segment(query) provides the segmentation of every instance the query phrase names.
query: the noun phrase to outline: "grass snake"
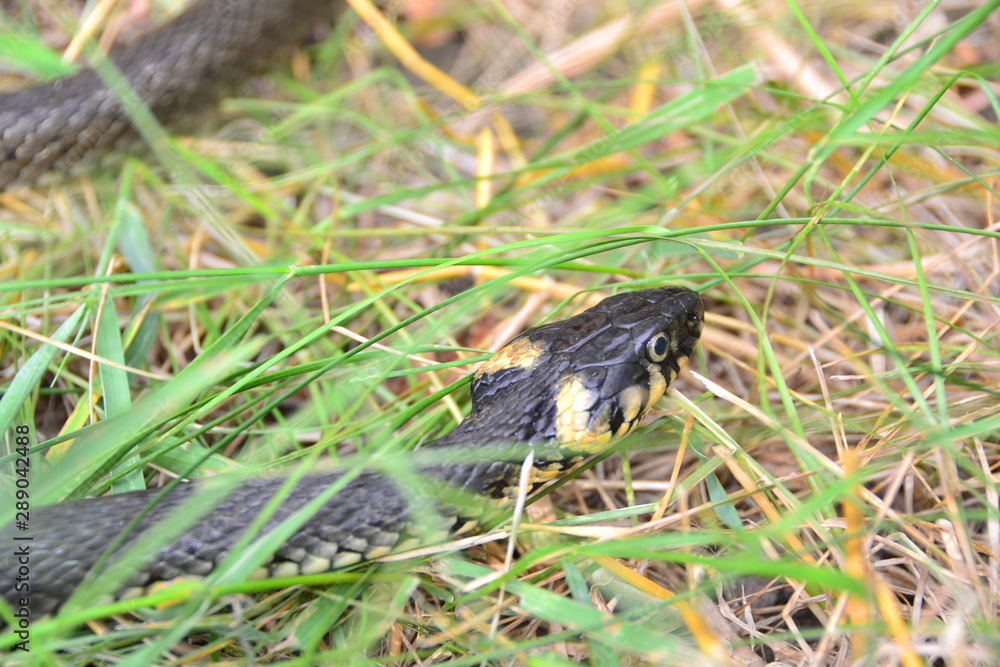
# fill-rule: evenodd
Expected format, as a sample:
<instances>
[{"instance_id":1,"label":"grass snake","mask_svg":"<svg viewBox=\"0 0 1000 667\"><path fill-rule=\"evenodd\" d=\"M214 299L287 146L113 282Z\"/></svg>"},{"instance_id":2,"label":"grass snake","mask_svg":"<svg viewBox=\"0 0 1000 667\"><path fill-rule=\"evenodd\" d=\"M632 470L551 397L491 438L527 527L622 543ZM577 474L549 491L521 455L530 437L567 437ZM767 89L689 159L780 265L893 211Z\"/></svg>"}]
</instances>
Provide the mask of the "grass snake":
<instances>
[{"instance_id":1,"label":"grass snake","mask_svg":"<svg viewBox=\"0 0 1000 667\"><path fill-rule=\"evenodd\" d=\"M680 287L663 287L616 295L575 317L526 331L479 368L472 382L472 412L451 432L412 455L411 484L374 469L352 475L337 471L255 479L216 479L179 485L154 502L161 490L153 489L38 507L31 514L30 579L18 576L21 565L13 524L0 528L0 592L14 609L28 608L33 617L54 612L100 570L119 573L116 597L136 595L157 582L208 575L233 548L245 544L247 528L260 518L258 534L291 525L292 533L254 576L275 577L328 571L401 549L414 540L428 540L427 528L455 533L467 530L494 509L501 510L512 499L527 447L533 451L530 486L542 485L633 429L671 382L697 342L702 326L702 304L696 293ZM196 0L184 13L132 45L112 49L110 57L132 90L114 93L93 70L21 91L0 94L0 188L31 182L50 171L64 171L108 150L133 130L128 106L140 103L165 125L211 104L265 66L282 47L298 42L336 3L316 0Z\"/></svg>"},{"instance_id":2,"label":"grass snake","mask_svg":"<svg viewBox=\"0 0 1000 667\"><path fill-rule=\"evenodd\" d=\"M533 490L633 430L678 373L700 337L704 310L698 294L683 287L660 287L618 294L571 318L530 329L510 342L477 370L471 383L472 411L449 433L414 453L410 473L401 479L370 468L347 478L343 471L312 472L290 482L286 475L225 483L227 476L177 486L157 501L134 527L128 524L159 495L156 488L39 507L31 511L30 581L19 589L13 525L0 529L2 596L15 608L27 606L34 617L52 612L63 604L98 564L127 576L116 589L118 598L139 595L157 582L208 575L233 547L245 544L244 532L264 511L273 510L259 526L261 534L293 523L294 532L253 576L280 577L324 572L375 558L428 539L427 527L439 534L465 532L494 510L501 511L514 497L528 448L534 456L528 480ZM142 539L150 539L152 548L132 549Z\"/></svg>"}]
</instances>

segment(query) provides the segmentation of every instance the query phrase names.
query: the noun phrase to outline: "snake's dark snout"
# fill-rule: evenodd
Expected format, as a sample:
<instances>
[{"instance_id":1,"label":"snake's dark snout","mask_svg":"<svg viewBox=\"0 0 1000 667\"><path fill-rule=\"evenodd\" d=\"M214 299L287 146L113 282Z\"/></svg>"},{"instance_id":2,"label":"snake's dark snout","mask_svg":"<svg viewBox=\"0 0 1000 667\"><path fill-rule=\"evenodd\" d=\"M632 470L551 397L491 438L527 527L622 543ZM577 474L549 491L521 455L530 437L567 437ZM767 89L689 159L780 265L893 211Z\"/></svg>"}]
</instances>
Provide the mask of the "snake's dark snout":
<instances>
[{"instance_id":1,"label":"snake's dark snout","mask_svg":"<svg viewBox=\"0 0 1000 667\"><path fill-rule=\"evenodd\" d=\"M702 333L704 322L704 306L698 293L691 290L685 290L677 296L679 304L669 314L672 332L676 347L675 352L678 356L686 358L690 356Z\"/></svg>"},{"instance_id":2,"label":"snake's dark snout","mask_svg":"<svg viewBox=\"0 0 1000 667\"><path fill-rule=\"evenodd\" d=\"M616 313L615 322L619 327L630 329L637 351L641 351L643 345L659 334L664 338L669 348L670 365L681 365L692 353L701 335L704 321L704 306L698 293L687 288L675 286L642 290L613 297L618 303L611 303ZM658 363L661 359L652 359Z\"/></svg>"}]
</instances>

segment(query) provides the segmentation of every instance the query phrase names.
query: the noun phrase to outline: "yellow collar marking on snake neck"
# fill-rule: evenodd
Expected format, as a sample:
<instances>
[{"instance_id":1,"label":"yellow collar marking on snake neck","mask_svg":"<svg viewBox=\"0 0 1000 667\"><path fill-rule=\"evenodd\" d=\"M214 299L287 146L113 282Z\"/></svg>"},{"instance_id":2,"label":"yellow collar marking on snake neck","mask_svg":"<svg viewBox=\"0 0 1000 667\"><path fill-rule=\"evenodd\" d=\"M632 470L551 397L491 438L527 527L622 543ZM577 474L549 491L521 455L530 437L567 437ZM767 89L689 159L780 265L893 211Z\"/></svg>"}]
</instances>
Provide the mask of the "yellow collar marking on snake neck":
<instances>
[{"instance_id":1,"label":"yellow collar marking on snake neck","mask_svg":"<svg viewBox=\"0 0 1000 667\"><path fill-rule=\"evenodd\" d=\"M544 346L539 344L527 337L517 339L497 352L492 358L484 362L476 372L477 376L492 374L502 370L518 368L526 370L531 368L544 351Z\"/></svg>"}]
</instances>

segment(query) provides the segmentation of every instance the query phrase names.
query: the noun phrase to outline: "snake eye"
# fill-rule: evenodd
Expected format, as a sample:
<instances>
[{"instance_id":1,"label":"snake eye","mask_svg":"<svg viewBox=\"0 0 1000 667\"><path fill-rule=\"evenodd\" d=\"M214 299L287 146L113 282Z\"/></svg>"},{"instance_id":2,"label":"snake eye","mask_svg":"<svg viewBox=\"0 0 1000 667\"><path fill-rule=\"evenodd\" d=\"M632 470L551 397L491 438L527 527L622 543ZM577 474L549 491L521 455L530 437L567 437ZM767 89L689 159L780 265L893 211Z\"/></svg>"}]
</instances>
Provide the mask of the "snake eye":
<instances>
[{"instance_id":1,"label":"snake eye","mask_svg":"<svg viewBox=\"0 0 1000 667\"><path fill-rule=\"evenodd\" d=\"M660 332L654 336L647 342L646 347L647 355L652 362L658 363L662 361L666 358L669 347L669 339L666 333Z\"/></svg>"}]
</instances>

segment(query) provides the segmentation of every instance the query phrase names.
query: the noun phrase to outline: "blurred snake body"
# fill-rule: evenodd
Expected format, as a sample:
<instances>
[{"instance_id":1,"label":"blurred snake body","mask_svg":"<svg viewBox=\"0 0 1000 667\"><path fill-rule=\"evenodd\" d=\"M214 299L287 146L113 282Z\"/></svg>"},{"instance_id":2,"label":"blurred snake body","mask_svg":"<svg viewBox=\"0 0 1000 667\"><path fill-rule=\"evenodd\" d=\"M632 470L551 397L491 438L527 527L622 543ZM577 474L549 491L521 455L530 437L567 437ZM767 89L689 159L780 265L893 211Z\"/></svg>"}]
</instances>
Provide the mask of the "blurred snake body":
<instances>
[{"instance_id":1,"label":"blurred snake body","mask_svg":"<svg viewBox=\"0 0 1000 667\"><path fill-rule=\"evenodd\" d=\"M157 582L209 575L234 549L239 555L255 537L275 531L291 531L250 577L284 577L325 572L389 554L444 534L468 531L490 513L507 506L516 495L524 467L529 491L548 482L635 428L689 358L702 329L703 307L697 293L681 287L663 287L618 294L569 319L530 329L506 345L476 371L471 386L472 412L448 434L410 455L413 462L397 475L369 468L352 474L339 471L226 482L227 475L196 483L178 485L160 498L157 488L33 508L30 521L31 582L27 591L16 589L18 562L10 546L18 533L10 525L0 530L0 581L3 597L14 607L29 607L33 616L55 612L85 582L104 572L112 575L110 588L119 599L141 595ZM110 590L98 587L90 601Z\"/></svg>"},{"instance_id":2,"label":"blurred snake body","mask_svg":"<svg viewBox=\"0 0 1000 667\"><path fill-rule=\"evenodd\" d=\"M129 85L127 89L114 91L92 70L21 91L0 94L0 191L17 184L29 184L49 172L63 172L107 152L127 134L134 133L128 107L142 105L164 124L171 124L214 103L249 77L263 70L283 47L300 42L317 21L332 14L333 0L196 0L181 15L132 44L111 50L110 58Z\"/></svg>"}]
</instances>

